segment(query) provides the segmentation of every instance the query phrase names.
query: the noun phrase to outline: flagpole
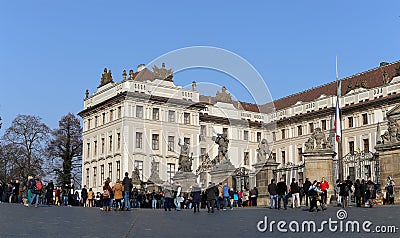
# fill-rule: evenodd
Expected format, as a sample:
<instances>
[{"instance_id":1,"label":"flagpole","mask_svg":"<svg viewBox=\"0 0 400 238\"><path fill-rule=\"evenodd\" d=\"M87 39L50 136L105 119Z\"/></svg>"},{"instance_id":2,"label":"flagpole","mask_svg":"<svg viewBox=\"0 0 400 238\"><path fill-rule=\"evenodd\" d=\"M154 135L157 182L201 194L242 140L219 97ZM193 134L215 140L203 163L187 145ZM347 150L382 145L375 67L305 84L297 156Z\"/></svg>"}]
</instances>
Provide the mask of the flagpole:
<instances>
[{"instance_id":1,"label":"flagpole","mask_svg":"<svg viewBox=\"0 0 400 238\"><path fill-rule=\"evenodd\" d=\"M342 142L341 123L340 103L339 99L341 95L341 80L339 80L338 71L338 58L336 55L336 72L337 92L337 105L336 105L338 112L337 111L338 120L340 120L339 125L340 135L338 138L338 164L339 166L338 171L339 169L338 173L340 181L343 181L344 178L343 173L343 161ZM336 136L338 136L337 133Z\"/></svg>"}]
</instances>

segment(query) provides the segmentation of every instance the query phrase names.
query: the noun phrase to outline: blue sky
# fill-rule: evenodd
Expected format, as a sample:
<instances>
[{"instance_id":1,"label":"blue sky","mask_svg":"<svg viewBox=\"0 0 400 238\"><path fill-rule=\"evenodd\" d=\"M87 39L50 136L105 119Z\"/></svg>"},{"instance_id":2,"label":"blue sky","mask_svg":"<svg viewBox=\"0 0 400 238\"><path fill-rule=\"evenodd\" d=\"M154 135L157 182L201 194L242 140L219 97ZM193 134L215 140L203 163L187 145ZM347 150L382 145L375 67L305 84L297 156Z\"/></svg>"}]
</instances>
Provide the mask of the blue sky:
<instances>
[{"instance_id":1,"label":"blue sky","mask_svg":"<svg viewBox=\"0 0 400 238\"><path fill-rule=\"evenodd\" d=\"M87 88L91 93L96 90L104 67L111 68L115 82L122 80L122 69L136 69L138 64L146 63L163 54L183 47L198 46L210 46L222 48L238 54L255 67L267 84L273 98L276 99L335 80L335 56L339 58L339 77L343 78L378 66L381 61L393 62L400 60L400 1L345 0L331 1L304 0L300 1L187 1L183 3L172 1L47 1L38 0L34 1L0 1L0 116L4 119L1 134L18 114L39 115L50 128L57 127L59 119L68 112L77 113L83 109L84 92ZM250 97L244 93L223 73L204 70L189 70L176 75L174 79L177 85L187 85L191 82L204 80L227 86L234 96L244 101L251 101Z\"/></svg>"}]
</instances>

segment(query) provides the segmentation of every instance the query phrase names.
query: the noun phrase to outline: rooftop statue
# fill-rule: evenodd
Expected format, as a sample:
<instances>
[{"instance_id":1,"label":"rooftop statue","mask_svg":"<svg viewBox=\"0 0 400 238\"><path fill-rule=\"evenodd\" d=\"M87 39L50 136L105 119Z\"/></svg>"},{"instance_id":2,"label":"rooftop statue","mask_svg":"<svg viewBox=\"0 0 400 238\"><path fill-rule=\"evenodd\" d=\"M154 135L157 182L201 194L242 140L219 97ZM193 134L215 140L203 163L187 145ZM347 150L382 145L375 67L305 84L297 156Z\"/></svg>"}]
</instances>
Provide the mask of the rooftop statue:
<instances>
[{"instance_id":1,"label":"rooftop statue","mask_svg":"<svg viewBox=\"0 0 400 238\"><path fill-rule=\"evenodd\" d=\"M226 88L224 85L222 88L222 92L217 91L216 96L216 101L219 102L232 103L232 101L231 94L226 92Z\"/></svg>"},{"instance_id":2,"label":"rooftop statue","mask_svg":"<svg viewBox=\"0 0 400 238\"><path fill-rule=\"evenodd\" d=\"M153 67L154 78L158 79L167 80L165 81L170 81L172 82L173 75L173 71L172 69L168 69L168 71L165 67L165 63L162 63L162 67L160 68L158 68L155 64Z\"/></svg>"},{"instance_id":3,"label":"rooftop statue","mask_svg":"<svg viewBox=\"0 0 400 238\"><path fill-rule=\"evenodd\" d=\"M101 78L101 82L99 86L100 87L107 84L111 82L113 82L111 71L112 70L108 70L108 71L107 73L107 68L104 68L104 73L103 73Z\"/></svg>"}]
</instances>

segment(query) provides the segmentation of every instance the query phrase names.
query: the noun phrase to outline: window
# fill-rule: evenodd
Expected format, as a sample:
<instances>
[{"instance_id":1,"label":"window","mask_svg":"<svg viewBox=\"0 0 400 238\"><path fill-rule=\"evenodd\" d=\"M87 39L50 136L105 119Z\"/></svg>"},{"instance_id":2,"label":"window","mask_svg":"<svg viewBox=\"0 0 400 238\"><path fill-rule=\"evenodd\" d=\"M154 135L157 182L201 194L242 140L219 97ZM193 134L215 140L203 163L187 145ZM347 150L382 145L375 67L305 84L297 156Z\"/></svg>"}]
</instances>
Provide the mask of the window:
<instances>
[{"instance_id":1,"label":"window","mask_svg":"<svg viewBox=\"0 0 400 238\"><path fill-rule=\"evenodd\" d=\"M369 152L369 139L363 139L363 144L364 152Z\"/></svg>"},{"instance_id":2,"label":"window","mask_svg":"<svg viewBox=\"0 0 400 238\"><path fill-rule=\"evenodd\" d=\"M143 180L143 161L141 161L135 160L134 163L134 167L138 169L139 173L140 179Z\"/></svg>"},{"instance_id":3,"label":"window","mask_svg":"<svg viewBox=\"0 0 400 238\"><path fill-rule=\"evenodd\" d=\"M281 160L283 165L287 164L286 163L285 151L281 151Z\"/></svg>"},{"instance_id":4,"label":"window","mask_svg":"<svg viewBox=\"0 0 400 238\"><path fill-rule=\"evenodd\" d=\"M120 133L117 133L117 149L119 150L121 146L121 138Z\"/></svg>"},{"instance_id":5,"label":"window","mask_svg":"<svg viewBox=\"0 0 400 238\"><path fill-rule=\"evenodd\" d=\"M104 113L102 113L102 124L104 125L106 121L106 114Z\"/></svg>"},{"instance_id":6,"label":"window","mask_svg":"<svg viewBox=\"0 0 400 238\"><path fill-rule=\"evenodd\" d=\"M282 129L281 131L282 139L285 139L285 129Z\"/></svg>"},{"instance_id":7,"label":"window","mask_svg":"<svg viewBox=\"0 0 400 238\"><path fill-rule=\"evenodd\" d=\"M97 167L93 167L93 187L96 187L97 186L96 182L97 184Z\"/></svg>"},{"instance_id":8,"label":"window","mask_svg":"<svg viewBox=\"0 0 400 238\"><path fill-rule=\"evenodd\" d=\"M110 178L112 180L113 179L112 174L112 163L108 163L108 178Z\"/></svg>"},{"instance_id":9,"label":"window","mask_svg":"<svg viewBox=\"0 0 400 238\"><path fill-rule=\"evenodd\" d=\"M302 148L298 148L297 151L298 149L298 162L301 162L302 160Z\"/></svg>"},{"instance_id":10,"label":"window","mask_svg":"<svg viewBox=\"0 0 400 238\"><path fill-rule=\"evenodd\" d=\"M261 132L257 132L257 139L256 137L258 143L259 142L261 141Z\"/></svg>"},{"instance_id":11,"label":"window","mask_svg":"<svg viewBox=\"0 0 400 238\"><path fill-rule=\"evenodd\" d=\"M94 156L98 155L97 154L97 141L94 141Z\"/></svg>"},{"instance_id":12,"label":"window","mask_svg":"<svg viewBox=\"0 0 400 238\"><path fill-rule=\"evenodd\" d=\"M353 127L353 117L348 117L348 127L351 128Z\"/></svg>"},{"instance_id":13,"label":"window","mask_svg":"<svg viewBox=\"0 0 400 238\"><path fill-rule=\"evenodd\" d=\"M314 131L314 124L313 123L309 123L309 133L313 133Z\"/></svg>"},{"instance_id":14,"label":"window","mask_svg":"<svg viewBox=\"0 0 400 238\"><path fill-rule=\"evenodd\" d=\"M89 159L90 155L90 143L87 143L87 156Z\"/></svg>"},{"instance_id":15,"label":"window","mask_svg":"<svg viewBox=\"0 0 400 238\"><path fill-rule=\"evenodd\" d=\"M168 151L174 151L174 136L168 136Z\"/></svg>"},{"instance_id":16,"label":"window","mask_svg":"<svg viewBox=\"0 0 400 238\"><path fill-rule=\"evenodd\" d=\"M159 150L159 134L152 134L152 149L155 150Z\"/></svg>"},{"instance_id":17,"label":"window","mask_svg":"<svg viewBox=\"0 0 400 238\"><path fill-rule=\"evenodd\" d=\"M109 138L109 152L112 152L112 143L113 143L112 139L112 135L110 135Z\"/></svg>"},{"instance_id":18,"label":"window","mask_svg":"<svg viewBox=\"0 0 400 238\"><path fill-rule=\"evenodd\" d=\"M95 117L94 121L95 119L94 123L94 127L97 127L98 123L98 116L95 116Z\"/></svg>"},{"instance_id":19,"label":"window","mask_svg":"<svg viewBox=\"0 0 400 238\"><path fill-rule=\"evenodd\" d=\"M369 114L366 113L362 114L363 124L363 125L367 125L368 123L368 115Z\"/></svg>"},{"instance_id":20,"label":"window","mask_svg":"<svg viewBox=\"0 0 400 238\"><path fill-rule=\"evenodd\" d=\"M249 165L249 152L244 152L244 165Z\"/></svg>"},{"instance_id":21,"label":"window","mask_svg":"<svg viewBox=\"0 0 400 238\"><path fill-rule=\"evenodd\" d=\"M101 152L103 155L105 148L105 138L102 138L101 141L102 145L101 146Z\"/></svg>"},{"instance_id":22,"label":"window","mask_svg":"<svg viewBox=\"0 0 400 238\"><path fill-rule=\"evenodd\" d=\"M276 161L277 157L276 153L272 153L272 157L273 161Z\"/></svg>"},{"instance_id":23,"label":"window","mask_svg":"<svg viewBox=\"0 0 400 238\"><path fill-rule=\"evenodd\" d=\"M206 125L201 125L200 132L200 133L202 136L206 136Z\"/></svg>"},{"instance_id":24,"label":"window","mask_svg":"<svg viewBox=\"0 0 400 238\"><path fill-rule=\"evenodd\" d=\"M100 165L100 181L103 182L105 181L104 174L104 165Z\"/></svg>"},{"instance_id":25,"label":"window","mask_svg":"<svg viewBox=\"0 0 400 238\"><path fill-rule=\"evenodd\" d=\"M298 137L299 136L303 135L302 134L302 126L301 125L297 126Z\"/></svg>"},{"instance_id":26,"label":"window","mask_svg":"<svg viewBox=\"0 0 400 238\"><path fill-rule=\"evenodd\" d=\"M276 133L274 132L272 132L272 140L275 141L276 141Z\"/></svg>"},{"instance_id":27,"label":"window","mask_svg":"<svg viewBox=\"0 0 400 238\"><path fill-rule=\"evenodd\" d=\"M190 113L184 113L184 124L190 124Z\"/></svg>"},{"instance_id":28,"label":"window","mask_svg":"<svg viewBox=\"0 0 400 238\"><path fill-rule=\"evenodd\" d=\"M89 183L89 178L90 176L89 171L90 173L89 168L87 168L86 171L86 182L85 183L90 186Z\"/></svg>"},{"instance_id":29,"label":"window","mask_svg":"<svg viewBox=\"0 0 400 238\"><path fill-rule=\"evenodd\" d=\"M175 123L175 111L170 111L172 110L168 111L168 122Z\"/></svg>"},{"instance_id":30,"label":"window","mask_svg":"<svg viewBox=\"0 0 400 238\"><path fill-rule=\"evenodd\" d=\"M110 122L113 121L113 112L115 111L111 110L110 109L109 120Z\"/></svg>"},{"instance_id":31,"label":"window","mask_svg":"<svg viewBox=\"0 0 400 238\"><path fill-rule=\"evenodd\" d=\"M200 153L200 161L204 161L206 157L206 148L201 148Z\"/></svg>"},{"instance_id":32,"label":"window","mask_svg":"<svg viewBox=\"0 0 400 238\"><path fill-rule=\"evenodd\" d=\"M249 137L249 131L245 130L243 135L243 139L246 141L248 141Z\"/></svg>"},{"instance_id":33,"label":"window","mask_svg":"<svg viewBox=\"0 0 400 238\"><path fill-rule=\"evenodd\" d=\"M91 125L91 119L88 119L87 124L87 129L89 130L91 126L90 123Z\"/></svg>"},{"instance_id":34,"label":"window","mask_svg":"<svg viewBox=\"0 0 400 238\"><path fill-rule=\"evenodd\" d=\"M153 112L152 117L153 120L159 120L159 108L153 108Z\"/></svg>"},{"instance_id":35,"label":"window","mask_svg":"<svg viewBox=\"0 0 400 238\"><path fill-rule=\"evenodd\" d=\"M142 148L143 142L142 134L143 135L141 132L136 132L136 148Z\"/></svg>"},{"instance_id":36,"label":"window","mask_svg":"<svg viewBox=\"0 0 400 238\"><path fill-rule=\"evenodd\" d=\"M321 126L322 130L327 130L327 121L325 120L321 120Z\"/></svg>"},{"instance_id":37,"label":"window","mask_svg":"<svg viewBox=\"0 0 400 238\"><path fill-rule=\"evenodd\" d=\"M122 112L121 107L120 105L117 109L117 117L120 118L121 118L121 110Z\"/></svg>"},{"instance_id":38,"label":"window","mask_svg":"<svg viewBox=\"0 0 400 238\"><path fill-rule=\"evenodd\" d=\"M116 161L116 174L117 172L116 176L117 174L117 179L121 179L120 176L120 172L121 170L120 165L120 161Z\"/></svg>"},{"instance_id":39,"label":"window","mask_svg":"<svg viewBox=\"0 0 400 238\"><path fill-rule=\"evenodd\" d=\"M349 144L349 152L350 154L354 154L354 141L350 141Z\"/></svg>"},{"instance_id":40,"label":"window","mask_svg":"<svg viewBox=\"0 0 400 238\"><path fill-rule=\"evenodd\" d=\"M184 143L187 143L185 144L190 145L190 138L184 137Z\"/></svg>"},{"instance_id":41,"label":"window","mask_svg":"<svg viewBox=\"0 0 400 238\"><path fill-rule=\"evenodd\" d=\"M225 134L228 138L228 128L223 128L223 134Z\"/></svg>"},{"instance_id":42,"label":"window","mask_svg":"<svg viewBox=\"0 0 400 238\"><path fill-rule=\"evenodd\" d=\"M136 117L139 118L143 118L143 106L136 106Z\"/></svg>"},{"instance_id":43,"label":"window","mask_svg":"<svg viewBox=\"0 0 400 238\"><path fill-rule=\"evenodd\" d=\"M168 163L167 166L167 181L171 183L172 183L172 178L174 177L175 173L175 164L173 163Z\"/></svg>"}]
</instances>

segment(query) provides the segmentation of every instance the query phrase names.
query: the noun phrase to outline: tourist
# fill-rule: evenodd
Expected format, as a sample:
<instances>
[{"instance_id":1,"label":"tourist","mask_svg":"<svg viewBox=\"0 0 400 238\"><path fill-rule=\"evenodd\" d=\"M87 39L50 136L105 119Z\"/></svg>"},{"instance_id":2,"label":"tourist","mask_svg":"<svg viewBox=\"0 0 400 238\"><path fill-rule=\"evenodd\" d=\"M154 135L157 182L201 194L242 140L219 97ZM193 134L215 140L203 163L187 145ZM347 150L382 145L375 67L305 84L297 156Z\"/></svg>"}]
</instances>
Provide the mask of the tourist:
<instances>
[{"instance_id":1,"label":"tourist","mask_svg":"<svg viewBox=\"0 0 400 238\"><path fill-rule=\"evenodd\" d=\"M115 210L119 210L122 211L123 209L122 203L121 201L123 198L123 194L124 188L120 179L117 179L117 181L113 187L112 189L114 194L115 206Z\"/></svg>"},{"instance_id":2,"label":"tourist","mask_svg":"<svg viewBox=\"0 0 400 238\"><path fill-rule=\"evenodd\" d=\"M274 209L272 208L278 209L277 198L277 186L275 182L275 179L271 179L271 182L268 186L268 192L270 196L270 209Z\"/></svg>"},{"instance_id":3,"label":"tourist","mask_svg":"<svg viewBox=\"0 0 400 238\"><path fill-rule=\"evenodd\" d=\"M300 192L299 189L298 183L295 178L292 178L292 183L290 185L290 191L292 195L292 208L298 208L300 207L299 192ZM297 200L297 204L296 206L296 202Z\"/></svg>"},{"instance_id":4,"label":"tourist","mask_svg":"<svg viewBox=\"0 0 400 238\"><path fill-rule=\"evenodd\" d=\"M53 201L53 197L54 185L52 180L50 180L46 187L46 191L45 195L46 199L46 205L52 205Z\"/></svg>"},{"instance_id":5,"label":"tourist","mask_svg":"<svg viewBox=\"0 0 400 238\"><path fill-rule=\"evenodd\" d=\"M176 211L180 211L181 209L182 196L181 192L182 188L179 182L176 182L175 187L175 195L174 202L176 209Z\"/></svg>"},{"instance_id":6,"label":"tourist","mask_svg":"<svg viewBox=\"0 0 400 238\"><path fill-rule=\"evenodd\" d=\"M211 210L212 213L214 213L215 201L218 195L219 191L217 187L213 183L209 182L209 185L206 190L207 198L207 206L208 212L209 214Z\"/></svg>"},{"instance_id":7,"label":"tourist","mask_svg":"<svg viewBox=\"0 0 400 238\"><path fill-rule=\"evenodd\" d=\"M305 196L305 205L308 206L309 206L309 203L310 199L308 193L309 189L312 184L311 183L309 180L309 178L306 178L306 180L303 185L303 188Z\"/></svg>"},{"instance_id":8,"label":"tourist","mask_svg":"<svg viewBox=\"0 0 400 238\"><path fill-rule=\"evenodd\" d=\"M350 178L350 176L347 176L347 180L345 181L347 185L347 188L349 188L348 191L347 200L348 198L347 204L350 205L351 203L351 197L353 192L352 187L353 187L353 183Z\"/></svg>"},{"instance_id":9,"label":"tourist","mask_svg":"<svg viewBox=\"0 0 400 238\"><path fill-rule=\"evenodd\" d=\"M223 186L221 182L220 182L218 186L218 197L216 198L216 202L217 210L220 210L221 207L223 202Z\"/></svg>"},{"instance_id":10,"label":"tourist","mask_svg":"<svg viewBox=\"0 0 400 238\"><path fill-rule=\"evenodd\" d=\"M83 207L86 207L87 206L86 202L87 203L88 196L88 192L85 184L84 187L82 189L81 193L82 203Z\"/></svg>"},{"instance_id":11,"label":"tourist","mask_svg":"<svg viewBox=\"0 0 400 238\"><path fill-rule=\"evenodd\" d=\"M249 206L249 190L245 189L243 192L243 207L245 207Z\"/></svg>"},{"instance_id":12,"label":"tourist","mask_svg":"<svg viewBox=\"0 0 400 238\"><path fill-rule=\"evenodd\" d=\"M125 172L125 176L122 182L122 183L124 190L124 207L128 212L130 209L130 196L132 188L132 179L130 179L128 175L129 175L128 172Z\"/></svg>"},{"instance_id":13,"label":"tourist","mask_svg":"<svg viewBox=\"0 0 400 238\"><path fill-rule=\"evenodd\" d=\"M361 207L361 200L362 194L361 183L359 179L357 179L354 185L354 193L356 204L357 207Z\"/></svg>"},{"instance_id":14,"label":"tourist","mask_svg":"<svg viewBox=\"0 0 400 238\"><path fill-rule=\"evenodd\" d=\"M256 207L257 205L258 194L258 190L257 187L254 187L250 192L251 206Z\"/></svg>"},{"instance_id":15,"label":"tourist","mask_svg":"<svg viewBox=\"0 0 400 238\"><path fill-rule=\"evenodd\" d=\"M315 180L312 185L309 189L309 193L311 198L309 212L313 212L314 208L316 208L318 213L319 210L317 204L319 202L322 209L325 210L325 208L323 205L322 197L321 196L323 192L320 187L320 185L321 183Z\"/></svg>"},{"instance_id":16,"label":"tourist","mask_svg":"<svg viewBox=\"0 0 400 238\"><path fill-rule=\"evenodd\" d=\"M39 177L38 174L33 182L31 182L30 187L32 194L32 198L30 202L29 201L29 205L33 205L32 204L35 200L35 208L37 208L39 203L40 193L41 195L41 190L40 185L41 187L41 182Z\"/></svg>"},{"instance_id":17,"label":"tourist","mask_svg":"<svg viewBox=\"0 0 400 238\"><path fill-rule=\"evenodd\" d=\"M323 192L321 196L322 196L322 200L324 204L327 204L327 190L329 189L329 185L328 181L325 180L325 177L322 177L322 179L320 183L320 187L322 191Z\"/></svg>"},{"instance_id":18,"label":"tourist","mask_svg":"<svg viewBox=\"0 0 400 238\"><path fill-rule=\"evenodd\" d=\"M339 190L339 195L341 196L342 202L342 208L347 208L348 206L348 198L350 189L350 185L345 180L338 184Z\"/></svg>"},{"instance_id":19,"label":"tourist","mask_svg":"<svg viewBox=\"0 0 400 238\"><path fill-rule=\"evenodd\" d=\"M230 189L227 183L225 183L223 187L223 210L226 210L227 204L228 202L231 210L233 209L232 204L230 201L230 196L229 191Z\"/></svg>"},{"instance_id":20,"label":"tourist","mask_svg":"<svg viewBox=\"0 0 400 238\"><path fill-rule=\"evenodd\" d=\"M110 205L111 200L110 195L112 191L112 189L109 184L109 182L110 181L106 180L103 187L103 193L102 197L103 201L103 211L111 211Z\"/></svg>"},{"instance_id":21,"label":"tourist","mask_svg":"<svg viewBox=\"0 0 400 238\"><path fill-rule=\"evenodd\" d=\"M386 182L385 188L386 192L386 198L385 198L387 203L390 204L394 204L395 190L395 183L391 176L388 176Z\"/></svg>"},{"instance_id":22,"label":"tourist","mask_svg":"<svg viewBox=\"0 0 400 238\"><path fill-rule=\"evenodd\" d=\"M197 183L195 183L192 188L191 194L193 207L194 207L194 213L196 213L196 209L198 213L199 212L199 208L201 199L201 189Z\"/></svg>"},{"instance_id":23,"label":"tourist","mask_svg":"<svg viewBox=\"0 0 400 238\"><path fill-rule=\"evenodd\" d=\"M282 177L280 181L280 182L277 183L277 190L278 200L277 205L278 203L278 209L282 208L281 207L281 201L283 198L284 208L286 211L288 202L287 195L287 186L284 179Z\"/></svg>"},{"instance_id":24,"label":"tourist","mask_svg":"<svg viewBox=\"0 0 400 238\"><path fill-rule=\"evenodd\" d=\"M171 211L171 207L172 203L173 193L172 191L169 183L165 183L164 188L164 209L166 212L168 208L168 211Z\"/></svg>"},{"instance_id":25,"label":"tourist","mask_svg":"<svg viewBox=\"0 0 400 238\"><path fill-rule=\"evenodd\" d=\"M335 189L335 193L337 200L337 206L341 206L342 204L342 198L340 194L340 186L339 186L341 183L340 179L337 179L335 184L334 191Z\"/></svg>"},{"instance_id":26,"label":"tourist","mask_svg":"<svg viewBox=\"0 0 400 238\"><path fill-rule=\"evenodd\" d=\"M373 204L373 199L377 198L376 197L375 190L375 186L374 182L372 182L371 178L369 178L366 184L366 194L367 202L366 200L365 206L370 206L368 207L372 208L374 203Z\"/></svg>"},{"instance_id":27,"label":"tourist","mask_svg":"<svg viewBox=\"0 0 400 238\"><path fill-rule=\"evenodd\" d=\"M88 197L88 206L90 207L94 207L94 193L92 189L93 188L89 188Z\"/></svg>"}]
</instances>

